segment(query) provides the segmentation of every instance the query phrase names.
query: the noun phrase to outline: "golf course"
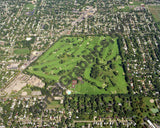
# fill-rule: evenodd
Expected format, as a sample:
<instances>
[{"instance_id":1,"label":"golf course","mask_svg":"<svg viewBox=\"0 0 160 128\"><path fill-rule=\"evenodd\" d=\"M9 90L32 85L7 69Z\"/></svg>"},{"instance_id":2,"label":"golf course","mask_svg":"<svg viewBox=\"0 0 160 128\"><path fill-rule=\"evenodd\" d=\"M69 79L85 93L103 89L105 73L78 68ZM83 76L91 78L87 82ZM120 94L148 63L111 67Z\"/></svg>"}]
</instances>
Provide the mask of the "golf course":
<instances>
[{"instance_id":1,"label":"golf course","mask_svg":"<svg viewBox=\"0 0 160 128\"><path fill-rule=\"evenodd\" d=\"M117 43L117 38L113 38L109 36L89 36L85 37L65 37L61 38L56 42L41 56L27 69L27 73L35 75L42 79L48 85L54 85L55 83L59 83L67 89L71 90L72 94L121 94L127 93L127 87L128 85L125 80L125 75L122 67L121 56L119 55L119 51Z\"/></svg>"}]
</instances>

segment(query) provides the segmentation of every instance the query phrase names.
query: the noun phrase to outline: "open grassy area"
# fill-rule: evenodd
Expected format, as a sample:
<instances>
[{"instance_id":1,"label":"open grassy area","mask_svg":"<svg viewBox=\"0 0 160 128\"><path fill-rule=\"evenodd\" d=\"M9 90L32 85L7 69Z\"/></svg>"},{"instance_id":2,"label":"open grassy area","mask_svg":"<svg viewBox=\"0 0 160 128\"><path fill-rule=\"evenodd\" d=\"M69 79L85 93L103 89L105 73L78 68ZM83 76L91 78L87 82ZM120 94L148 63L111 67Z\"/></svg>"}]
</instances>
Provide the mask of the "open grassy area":
<instances>
[{"instance_id":1,"label":"open grassy area","mask_svg":"<svg viewBox=\"0 0 160 128\"><path fill-rule=\"evenodd\" d=\"M64 105L60 104L60 101L52 101L51 99L47 99L51 102L48 104L47 103L47 107L48 109L59 108L63 108L63 106Z\"/></svg>"},{"instance_id":2,"label":"open grassy area","mask_svg":"<svg viewBox=\"0 0 160 128\"><path fill-rule=\"evenodd\" d=\"M15 54L20 55L25 55L29 53L30 52L28 48L24 48L22 49L15 49L14 52Z\"/></svg>"},{"instance_id":3,"label":"open grassy area","mask_svg":"<svg viewBox=\"0 0 160 128\"><path fill-rule=\"evenodd\" d=\"M46 52L30 67L27 70L28 72L37 76L43 79L46 83L50 83L51 80L57 83L60 83L68 89L72 90L72 94L110 94L123 93L127 93L127 85L124 74L123 69L121 65L121 57L119 56L119 52L116 38L112 38L108 36L90 36L86 37L66 37L62 38L57 42ZM76 80L77 82L75 85L72 80Z\"/></svg>"},{"instance_id":4,"label":"open grassy area","mask_svg":"<svg viewBox=\"0 0 160 128\"><path fill-rule=\"evenodd\" d=\"M118 10L124 12L130 12L128 11L133 10L128 6L123 6L125 7Z\"/></svg>"},{"instance_id":5,"label":"open grassy area","mask_svg":"<svg viewBox=\"0 0 160 128\"><path fill-rule=\"evenodd\" d=\"M139 5L144 4L142 1L133 1L133 5Z\"/></svg>"},{"instance_id":6,"label":"open grassy area","mask_svg":"<svg viewBox=\"0 0 160 128\"><path fill-rule=\"evenodd\" d=\"M154 102L152 103L150 102L151 98L149 97L145 97L144 99L144 103L148 106L150 107L148 108L152 108L155 107L155 103Z\"/></svg>"},{"instance_id":7,"label":"open grassy area","mask_svg":"<svg viewBox=\"0 0 160 128\"><path fill-rule=\"evenodd\" d=\"M32 91L30 87L27 86L23 88L19 91L17 92L12 92L10 96L10 97L15 98L22 96L22 92L27 92L27 96L31 95Z\"/></svg>"},{"instance_id":8,"label":"open grassy area","mask_svg":"<svg viewBox=\"0 0 160 128\"><path fill-rule=\"evenodd\" d=\"M33 10L35 7L35 5L33 4L26 4L25 9L29 10Z\"/></svg>"},{"instance_id":9,"label":"open grassy area","mask_svg":"<svg viewBox=\"0 0 160 128\"><path fill-rule=\"evenodd\" d=\"M160 6L148 6L149 9L152 14L155 21L156 22L158 23L159 29L160 27Z\"/></svg>"},{"instance_id":10,"label":"open grassy area","mask_svg":"<svg viewBox=\"0 0 160 128\"><path fill-rule=\"evenodd\" d=\"M149 9L151 13L152 13L154 18L156 22L159 22L160 20L160 6L149 6Z\"/></svg>"},{"instance_id":11,"label":"open grassy area","mask_svg":"<svg viewBox=\"0 0 160 128\"><path fill-rule=\"evenodd\" d=\"M151 111L154 113L156 113L160 111L156 108L151 108Z\"/></svg>"}]
</instances>

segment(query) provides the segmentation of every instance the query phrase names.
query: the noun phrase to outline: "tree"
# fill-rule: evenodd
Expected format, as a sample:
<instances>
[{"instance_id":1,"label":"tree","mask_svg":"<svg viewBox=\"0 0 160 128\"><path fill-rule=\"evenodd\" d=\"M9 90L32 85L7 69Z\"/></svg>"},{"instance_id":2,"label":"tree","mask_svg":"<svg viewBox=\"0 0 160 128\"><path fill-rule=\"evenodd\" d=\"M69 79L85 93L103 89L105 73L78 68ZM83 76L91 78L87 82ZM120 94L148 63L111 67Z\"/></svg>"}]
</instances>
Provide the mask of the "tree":
<instances>
[{"instance_id":1,"label":"tree","mask_svg":"<svg viewBox=\"0 0 160 128\"><path fill-rule=\"evenodd\" d=\"M92 66L90 76L95 79L98 77L99 73L99 69L97 65L93 65L93 68Z\"/></svg>"}]
</instances>

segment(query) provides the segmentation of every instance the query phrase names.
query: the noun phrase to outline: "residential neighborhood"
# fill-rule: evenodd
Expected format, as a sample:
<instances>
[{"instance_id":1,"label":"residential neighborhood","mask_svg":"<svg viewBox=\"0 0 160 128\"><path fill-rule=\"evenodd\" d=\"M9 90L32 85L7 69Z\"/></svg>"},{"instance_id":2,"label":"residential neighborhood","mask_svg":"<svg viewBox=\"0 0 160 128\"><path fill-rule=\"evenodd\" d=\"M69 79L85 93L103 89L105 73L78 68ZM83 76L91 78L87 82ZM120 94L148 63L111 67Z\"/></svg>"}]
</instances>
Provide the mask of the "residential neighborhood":
<instances>
[{"instance_id":1,"label":"residential neighborhood","mask_svg":"<svg viewBox=\"0 0 160 128\"><path fill-rule=\"evenodd\" d=\"M160 1L158 0L69 0L2 0L0 3L0 95L0 128L15 127L43 127L66 128L85 128L126 127L132 128L151 127L156 128L160 127L160 100L159 98L160 86ZM120 85L127 85L122 87Z\"/></svg>"}]
</instances>

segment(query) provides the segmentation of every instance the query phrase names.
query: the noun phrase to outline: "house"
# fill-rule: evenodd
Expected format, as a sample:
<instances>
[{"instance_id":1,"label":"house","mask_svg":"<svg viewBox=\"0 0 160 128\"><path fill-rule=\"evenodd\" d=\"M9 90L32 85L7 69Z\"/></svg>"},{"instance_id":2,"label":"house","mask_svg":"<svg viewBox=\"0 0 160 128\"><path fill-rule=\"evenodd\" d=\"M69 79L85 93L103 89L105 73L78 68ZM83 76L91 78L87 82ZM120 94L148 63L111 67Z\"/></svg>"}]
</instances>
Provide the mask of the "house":
<instances>
[{"instance_id":1,"label":"house","mask_svg":"<svg viewBox=\"0 0 160 128\"><path fill-rule=\"evenodd\" d=\"M78 77L78 80L82 81L82 77Z\"/></svg>"},{"instance_id":2,"label":"house","mask_svg":"<svg viewBox=\"0 0 160 128\"><path fill-rule=\"evenodd\" d=\"M0 45L4 45L4 42L2 41L0 41Z\"/></svg>"},{"instance_id":3,"label":"house","mask_svg":"<svg viewBox=\"0 0 160 128\"><path fill-rule=\"evenodd\" d=\"M76 83L77 85L77 80L72 80L72 87L75 88Z\"/></svg>"}]
</instances>

